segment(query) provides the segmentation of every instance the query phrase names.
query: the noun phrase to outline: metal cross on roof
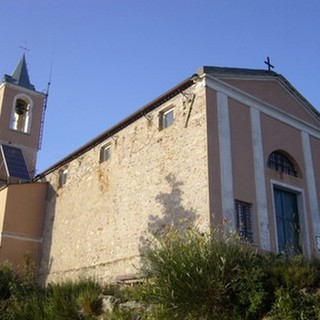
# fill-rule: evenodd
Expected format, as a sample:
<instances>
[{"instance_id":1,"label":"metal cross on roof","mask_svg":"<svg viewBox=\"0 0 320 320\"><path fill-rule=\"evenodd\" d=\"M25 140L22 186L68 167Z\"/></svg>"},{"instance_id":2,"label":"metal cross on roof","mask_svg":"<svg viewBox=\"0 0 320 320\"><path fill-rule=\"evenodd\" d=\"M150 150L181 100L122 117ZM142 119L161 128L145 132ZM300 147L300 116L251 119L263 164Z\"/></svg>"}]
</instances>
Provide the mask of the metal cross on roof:
<instances>
[{"instance_id":1,"label":"metal cross on roof","mask_svg":"<svg viewBox=\"0 0 320 320\"><path fill-rule=\"evenodd\" d=\"M274 68L275 67L271 64L270 59L268 56L266 61L263 62L268 66L268 71L272 71L270 70Z\"/></svg>"},{"instance_id":2,"label":"metal cross on roof","mask_svg":"<svg viewBox=\"0 0 320 320\"><path fill-rule=\"evenodd\" d=\"M28 50L29 51L31 50L27 48L27 43L25 40L25 45L23 46L19 46L20 49L21 47L22 51L23 49L25 54Z\"/></svg>"}]
</instances>

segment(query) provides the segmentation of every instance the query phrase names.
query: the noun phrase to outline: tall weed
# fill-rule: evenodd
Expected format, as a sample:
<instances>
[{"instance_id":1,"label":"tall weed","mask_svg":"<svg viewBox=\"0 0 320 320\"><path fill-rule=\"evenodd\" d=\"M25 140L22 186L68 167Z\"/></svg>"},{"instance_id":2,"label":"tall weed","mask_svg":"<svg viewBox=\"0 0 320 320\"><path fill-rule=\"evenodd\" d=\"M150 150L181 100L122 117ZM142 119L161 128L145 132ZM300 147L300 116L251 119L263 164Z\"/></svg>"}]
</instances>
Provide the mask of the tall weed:
<instances>
[{"instance_id":1,"label":"tall weed","mask_svg":"<svg viewBox=\"0 0 320 320\"><path fill-rule=\"evenodd\" d=\"M167 317L173 319L240 319L252 320L261 319L267 315L271 315L275 319L317 319L320 308L320 301L318 293L320 280L319 263L315 261L310 261L301 256L286 256L269 253L261 254L255 252L251 246L240 242L235 236L222 240L219 233L212 232L204 235L195 230L170 234L154 240L144 254L144 271L147 275L147 279L144 296L162 312L163 318Z\"/></svg>"},{"instance_id":2,"label":"tall weed","mask_svg":"<svg viewBox=\"0 0 320 320\"><path fill-rule=\"evenodd\" d=\"M165 309L172 318L185 319L189 318L196 319L231 319L234 312L234 300L240 292L247 292L241 286L245 274L260 262L258 255L245 244L241 244L234 239L222 240L214 234L202 234L194 230L183 233L172 233L161 239L157 239L153 245L145 253L145 272L150 275L147 287L149 297L154 303L163 305ZM255 294L245 304L254 315L263 303L264 294L263 289L258 295L256 287ZM258 287L259 280L251 282L251 286ZM259 272L256 272L255 276L259 278Z\"/></svg>"},{"instance_id":3,"label":"tall weed","mask_svg":"<svg viewBox=\"0 0 320 320\"><path fill-rule=\"evenodd\" d=\"M76 282L72 281L63 282L65 283L52 284L47 287L48 309L52 319L60 320L61 319L76 320L89 318L94 315L100 314L102 306L102 300L100 296L101 290L100 286L94 280L80 280Z\"/></svg>"}]
</instances>

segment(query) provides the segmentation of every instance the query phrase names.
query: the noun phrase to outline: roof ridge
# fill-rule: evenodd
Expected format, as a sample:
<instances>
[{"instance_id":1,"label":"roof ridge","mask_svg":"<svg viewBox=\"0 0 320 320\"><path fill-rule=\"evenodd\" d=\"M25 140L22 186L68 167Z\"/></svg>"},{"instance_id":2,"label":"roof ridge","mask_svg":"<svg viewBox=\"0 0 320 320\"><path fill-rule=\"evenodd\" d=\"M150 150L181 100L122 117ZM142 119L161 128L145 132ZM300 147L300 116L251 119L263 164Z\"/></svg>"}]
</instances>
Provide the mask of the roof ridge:
<instances>
[{"instance_id":1,"label":"roof ridge","mask_svg":"<svg viewBox=\"0 0 320 320\"><path fill-rule=\"evenodd\" d=\"M237 74L252 75L259 75L257 74L264 75L275 76L279 76L279 74L271 70L259 69L242 68L238 67L229 67L209 66L202 66L202 67L198 69L198 74L209 73L218 73L216 74L222 73L225 75L237 73Z\"/></svg>"}]
</instances>

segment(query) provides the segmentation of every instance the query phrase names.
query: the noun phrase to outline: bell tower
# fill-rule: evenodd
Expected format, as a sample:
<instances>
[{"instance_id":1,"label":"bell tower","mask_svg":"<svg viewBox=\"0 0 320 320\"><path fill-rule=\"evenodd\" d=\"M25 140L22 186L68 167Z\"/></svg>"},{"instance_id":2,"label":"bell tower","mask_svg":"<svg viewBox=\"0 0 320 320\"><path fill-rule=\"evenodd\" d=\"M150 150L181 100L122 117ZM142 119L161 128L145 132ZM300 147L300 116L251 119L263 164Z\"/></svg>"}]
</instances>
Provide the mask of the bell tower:
<instances>
[{"instance_id":1,"label":"bell tower","mask_svg":"<svg viewBox=\"0 0 320 320\"><path fill-rule=\"evenodd\" d=\"M4 75L0 85L0 186L4 184L21 182L31 180L35 174L37 155L39 148L43 123L44 105L46 98L45 94L37 91L30 81L26 61L24 53L12 75Z\"/></svg>"}]
</instances>

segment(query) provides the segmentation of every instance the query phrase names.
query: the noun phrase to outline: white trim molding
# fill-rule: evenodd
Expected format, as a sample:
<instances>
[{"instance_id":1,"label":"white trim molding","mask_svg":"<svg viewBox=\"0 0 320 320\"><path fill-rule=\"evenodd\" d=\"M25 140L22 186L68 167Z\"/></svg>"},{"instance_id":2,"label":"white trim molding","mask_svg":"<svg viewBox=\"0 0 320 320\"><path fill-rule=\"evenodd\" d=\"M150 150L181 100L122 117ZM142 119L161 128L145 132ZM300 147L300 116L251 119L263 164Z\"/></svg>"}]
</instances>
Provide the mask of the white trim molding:
<instances>
[{"instance_id":1,"label":"white trim molding","mask_svg":"<svg viewBox=\"0 0 320 320\"><path fill-rule=\"evenodd\" d=\"M206 86L218 92L223 92L229 97L251 108L254 108L267 115L300 130L320 139L320 130L316 127L292 115L281 110L276 107L261 100L245 92L207 74L205 79L206 83Z\"/></svg>"},{"instance_id":2,"label":"white trim molding","mask_svg":"<svg viewBox=\"0 0 320 320\"><path fill-rule=\"evenodd\" d=\"M31 242L42 243L42 238L35 238L26 236L13 233L9 232L2 232L1 234L1 238L8 238L18 240L27 241Z\"/></svg>"},{"instance_id":3,"label":"white trim molding","mask_svg":"<svg viewBox=\"0 0 320 320\"><path fill-rule=\"evenodd\" d=\"M320 235L320 223L319 208L319 204L317 194L317 188L314 173L314 168L313 164L311 147L309 134L305 132L301 132L301 136L303 149L303 153L305 166L304 170L305 172L309 198L308 199L311 212L310 212L312 223L315 248L320 251L318 243Z\"/></svg>"},{"instance_id":4,"label":"white trim molding","mask_svg":"<svg viewBox=\"0 0 320 320\"><path fill-rule=\"evenodd\" d=\"M296 194L297 198L298 211L299 217L299 222L301 229L301 233L300 237L302 248L304 254L310 257L311 255L311 249L309 239L310 239L309 232L308 224L306 221L306 213L307 213L305 201L306 201L305 192L304 190L295 186L275 180L270 180L271 184L272 204L273 211L273 215L275 230L275 237L276 249L278 252L278 237L277 233L276 214L274 195L274 188L278 188Z\"/></svg>"},{"instance_id":5,"label":"white trim molding","mask_svg":"<svg viewBox=\"0 0 320 320\"><path fill-rule=\"evenodd\" d=\"M260 247L264 250L271 250L270 234L269 225L268 210L266 193L265 170L264 158L263 154L262 139L260 117L260 111L254 108L250 108L250 115L251 123L252 137L254 160L254 173L255 181L256 201L256 205L257 215L259 227L259 235Z\"/></svg>"},{"instance_id":6,"label":"white trim molding","mask_svg":"<svg viewBox=\"0 0 320 320\"><path fill-rule=\"evenodd\" d=\"M220 162L220 168L222 204L222 208L224 219L226 224L225 227L227 232L236 229L234 206L234 196L233 183L232 164L231 147L230 126L229 113L228 96L221 92L217 92L218 121L219 148Z\"/></svg>"}]
</instances>

